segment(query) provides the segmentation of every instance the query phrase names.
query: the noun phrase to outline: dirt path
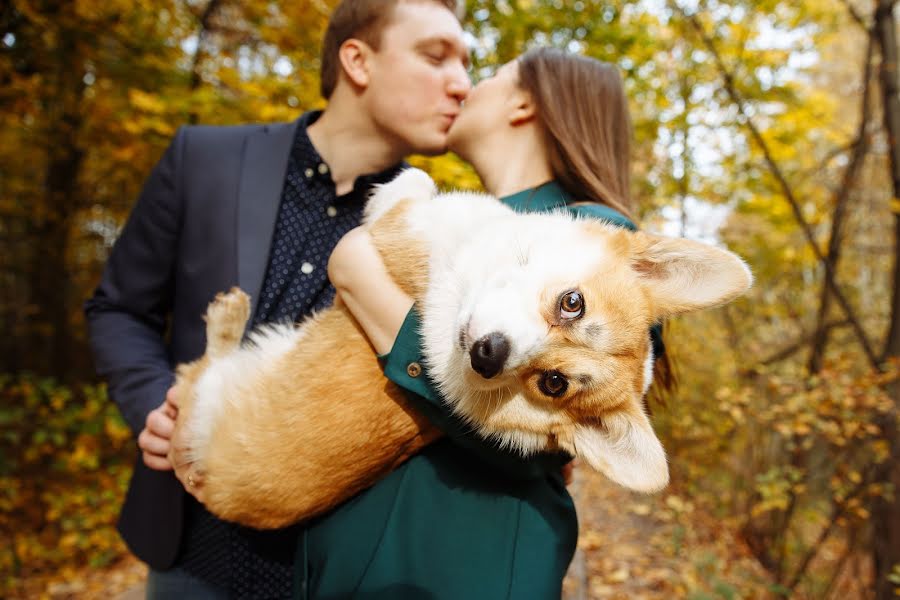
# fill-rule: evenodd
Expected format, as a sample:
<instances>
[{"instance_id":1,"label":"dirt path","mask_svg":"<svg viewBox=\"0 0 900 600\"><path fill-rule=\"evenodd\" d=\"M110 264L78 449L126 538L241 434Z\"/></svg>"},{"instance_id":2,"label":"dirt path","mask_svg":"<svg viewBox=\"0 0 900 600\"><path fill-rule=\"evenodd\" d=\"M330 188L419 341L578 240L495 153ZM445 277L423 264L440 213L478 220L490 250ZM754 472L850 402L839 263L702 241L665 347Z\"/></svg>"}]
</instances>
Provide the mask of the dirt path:
<instances>
[{"instance_id":1,"label":"dirt path","mask_svg":"<svg viewBox=\"0 0 900 600\"><path fill-rule=\"evenodd\" d=\"M571 488L578 507L580 526L579 549L564 585L565 600L608 599L659 599L686 598L709 599L763 598L767 596L765 581L761 570L744 546L730 532L730 528L702 512L671 490L652 496L633 494L608 481L601 475L583 467L576 469L576 480Z\"/></svg>"},{"instance_id":2,"label":"dirt path","mask_svg":"<svg viewBox=\"0 0 900 600\"><path fill-rule=\"evenodd\" d=\"M22 580L19 585L6 596L9 600L94 600L98 599L121 600L143 600L147 567L134 556L126 553L121 559L110 565L100 568L84 567L80 568L64 567L58 571Z\"/></svg>"}]
</instances>

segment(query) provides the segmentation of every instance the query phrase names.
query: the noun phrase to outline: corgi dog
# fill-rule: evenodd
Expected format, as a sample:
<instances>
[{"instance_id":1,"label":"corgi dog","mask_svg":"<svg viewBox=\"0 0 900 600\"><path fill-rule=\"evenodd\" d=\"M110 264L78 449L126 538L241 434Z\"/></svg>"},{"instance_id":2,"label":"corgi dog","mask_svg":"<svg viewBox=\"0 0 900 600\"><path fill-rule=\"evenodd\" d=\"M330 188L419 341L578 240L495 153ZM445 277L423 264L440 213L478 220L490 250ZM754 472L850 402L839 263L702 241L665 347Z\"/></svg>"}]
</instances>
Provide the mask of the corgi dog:
<instances>
[{"instance_id":1,"label":"corgi dog","mask_svg":"<svg viewBox=\"0 0 900 600\"><path fill-rule=\"evenodd\" d=\"M729 302L747 290L753 281L747 265L732 252L697 242L628 231L602 222L562 214L518 214L488 195L472 193L437 194L433 181L424 172L411 168L376 190L367 205L364 223L392 278L419 303L425 370L450 408L486 438L524 454L564 450L627 488L651 493L668 483L667 458L644 410L644 397L652 380L653 358L649 327L664 318ZM249 297L235 288L212 301L207 313L207 349L204 357L177 370L179 409L170 457L178 475L200 501L221 518L260 528L276 528L318 515L368 487L442 433L409 406L403 390L385 378L371 346L347 309L339 303L299 323L264 326L242 339L250 314Z\"/></svg>"}]
</instances>

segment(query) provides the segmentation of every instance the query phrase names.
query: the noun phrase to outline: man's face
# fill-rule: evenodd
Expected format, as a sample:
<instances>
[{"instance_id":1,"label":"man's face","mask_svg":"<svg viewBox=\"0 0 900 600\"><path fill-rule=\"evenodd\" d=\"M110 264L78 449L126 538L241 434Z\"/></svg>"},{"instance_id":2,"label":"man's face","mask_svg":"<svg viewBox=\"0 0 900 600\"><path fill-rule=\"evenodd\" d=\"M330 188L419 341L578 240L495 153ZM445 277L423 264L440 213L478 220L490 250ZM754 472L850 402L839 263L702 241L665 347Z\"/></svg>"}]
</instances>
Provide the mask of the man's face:
<instances>
[{"instance_id":1,"label":"man's face","mask_svg":"<svg viewBox=\"0 0 900 600\"><path fill-rule=\"evenodd\" d=\"M396 5L391 21L383 31L379 50L373 54L370 64L370 82L365 94L373 119L383 135L408 153L439 154L446 151L448 131L459 113L461 104L471 86L467 71L469 58L460 24L448 8L433 2L402 2Z\"/></svg>"}]
</instances>

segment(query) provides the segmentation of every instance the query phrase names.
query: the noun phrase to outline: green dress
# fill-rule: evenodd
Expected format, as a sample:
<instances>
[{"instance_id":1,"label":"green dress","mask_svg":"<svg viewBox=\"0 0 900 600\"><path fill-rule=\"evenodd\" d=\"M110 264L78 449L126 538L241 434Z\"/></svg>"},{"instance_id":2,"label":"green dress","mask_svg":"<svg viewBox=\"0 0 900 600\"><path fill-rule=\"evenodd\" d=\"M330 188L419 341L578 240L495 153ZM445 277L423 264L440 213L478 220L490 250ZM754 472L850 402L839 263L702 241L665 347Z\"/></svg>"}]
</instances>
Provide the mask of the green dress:
<instances>
[{"instance_id":1,"label":"green dress","mask_svg":"<svg viewBox=\"0 0 900 600\"><path fill-rule=\"evenodd\" d=\"M560 468L571 458L563 454L544 454L524 459L474 435L452 415L424 373L406 369L412 363L422 363L417 311L410 311L390 353L382 358L386 376L409 392L413 405L449 435L428 447L371 488L305 528L300 535L295 565L295 598L316 600L353 598L366 599L435 600L524 599L547 600L560 597L562 580L575 550L578 528L574 504L563 483ZM549 182L501 200L518 211L539 212L561 209L635 229L633 224L615 211L595 204L575 206L557 183Z\"/></svg>"}]
</instances>

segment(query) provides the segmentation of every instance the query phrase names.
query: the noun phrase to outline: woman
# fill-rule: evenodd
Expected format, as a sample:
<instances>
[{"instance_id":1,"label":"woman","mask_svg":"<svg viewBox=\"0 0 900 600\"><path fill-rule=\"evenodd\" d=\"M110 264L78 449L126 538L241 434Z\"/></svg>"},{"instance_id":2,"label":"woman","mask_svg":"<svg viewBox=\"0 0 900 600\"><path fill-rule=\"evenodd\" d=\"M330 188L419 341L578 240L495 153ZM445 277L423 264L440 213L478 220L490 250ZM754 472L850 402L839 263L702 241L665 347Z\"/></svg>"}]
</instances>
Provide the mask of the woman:
<instances>
[{"instance_id":1,"label":"woman","mask_svg":"<svg viewBox=\"0 0 900 600\"><path fill-rule=\"evenodd\" d=\"M549 454L523 459L473 435L451 415L426 378L407 368L420 360L417 315L410 299L391 281L364 229L348 233L332 254L328 271L342 301L346 303L383 359L387 376L411 392L413 405L449 435L340 508L321 524L311 526L301 541L297 568L312 575L313 588L336 590L343 576L346 585L336 597L383 598L558 598L562 580L575 549L578 529L574 506L560 474L569 456ZM531 50L474 87L449 134L450 148L472 163L488 191L519 211L562 210L606 220L633 230L628 171L630 124L621 80L615 68L595 60L550 49ZM364 573L346 573L347 564L370 564ZM355 539L378 539L377 544L360 548Z\"/></svg>"}]
</instances>

